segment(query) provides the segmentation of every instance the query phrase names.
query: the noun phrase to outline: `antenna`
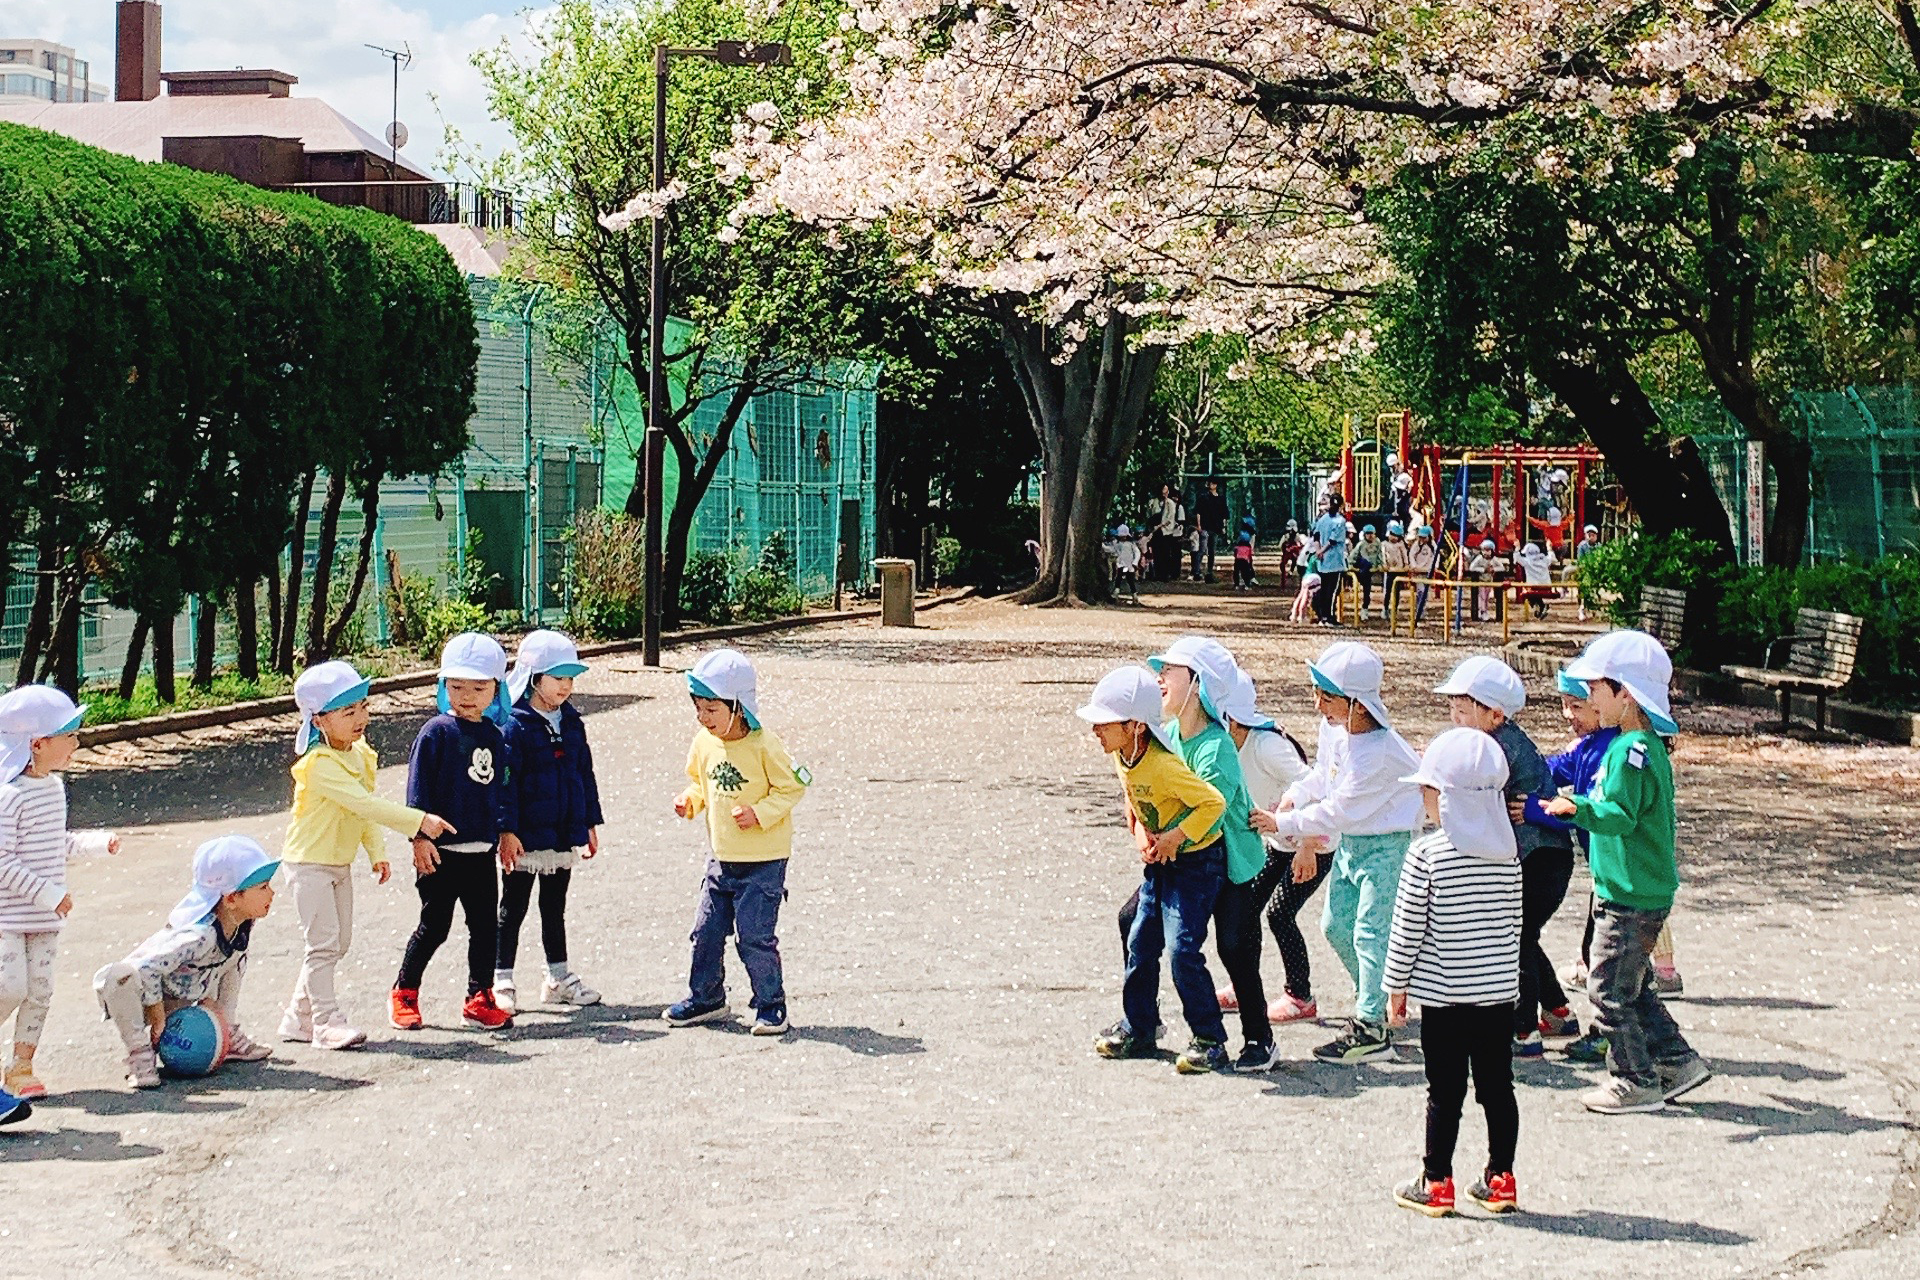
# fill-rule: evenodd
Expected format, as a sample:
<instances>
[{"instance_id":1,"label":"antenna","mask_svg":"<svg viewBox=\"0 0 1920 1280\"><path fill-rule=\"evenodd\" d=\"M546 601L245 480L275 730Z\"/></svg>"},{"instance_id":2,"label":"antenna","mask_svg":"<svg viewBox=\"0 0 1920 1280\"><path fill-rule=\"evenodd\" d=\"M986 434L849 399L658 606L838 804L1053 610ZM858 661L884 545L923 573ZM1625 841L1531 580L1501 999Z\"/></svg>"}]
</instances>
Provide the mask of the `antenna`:
<instances>
[{"instance_id":1,"label":"antenna","mask_svg":"<svg viewBox=\"0 0 1920 1280\"><path fill-rule=\"evenodd\" d=\"M399 73L402 67L411 64L410 42L406 42L400 51L368 43L363 45L393 62L393 88L392 113L385 137L390 146L390 159L393 169L390 178L397 175L397 150L407 139L407 131L398 118L397 107Z\"/></svg>"}]
</instances>

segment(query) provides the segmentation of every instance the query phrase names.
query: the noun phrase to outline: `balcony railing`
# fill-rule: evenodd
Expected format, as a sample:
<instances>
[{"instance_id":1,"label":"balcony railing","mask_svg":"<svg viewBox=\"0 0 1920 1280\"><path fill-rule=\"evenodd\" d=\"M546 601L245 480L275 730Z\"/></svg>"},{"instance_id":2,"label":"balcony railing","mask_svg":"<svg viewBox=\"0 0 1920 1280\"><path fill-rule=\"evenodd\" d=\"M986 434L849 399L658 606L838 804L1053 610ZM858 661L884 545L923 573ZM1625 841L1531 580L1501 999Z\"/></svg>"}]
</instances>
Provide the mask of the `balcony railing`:
<instances>
[{"instance_id":1,"label":"balcony railing","mask_svg":"<svg viewBox=\"0 0 1920 1280\"><path fill-rule=\"evenodd\" d=\"M526 213L524 203L507 192L466 183L413 180L368 180L284 184L280 189L301 192L331 203L368 208L415 224L460 225L486 230L517 231L523 228Z\"/></svg>"}]
</instances>

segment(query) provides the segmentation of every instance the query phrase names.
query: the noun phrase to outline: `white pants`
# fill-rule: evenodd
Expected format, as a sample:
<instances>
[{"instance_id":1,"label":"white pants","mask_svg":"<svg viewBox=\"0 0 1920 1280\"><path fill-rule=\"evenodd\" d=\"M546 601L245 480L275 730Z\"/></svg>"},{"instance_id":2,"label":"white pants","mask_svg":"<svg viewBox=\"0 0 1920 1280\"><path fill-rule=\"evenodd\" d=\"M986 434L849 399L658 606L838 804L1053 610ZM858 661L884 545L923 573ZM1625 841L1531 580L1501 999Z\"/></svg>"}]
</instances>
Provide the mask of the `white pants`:
<instances>
[{"instance_id":1,"label":"white pants","mask_svg":"<svg viewBox=\"0 0 1920 1280\"><path fill-rule=\"evenodd\" d=\"M17 1013L13 1034L13 1046L30 1048L38 1045L49 1009L54 983L54 966L59 936L57 931L0 932L0 1026Z\"/></svg>"},{"instance_id":2,"label":"white pants","mask_svg":"<svg viewBox=\"0 0 1920 1280\"><path fill-rule=\"evenodd\" d=\"M104 966L94 977L94 988L104 1011L129 1051L153 1047L152 1033L147 1023L137 968L125 960ZM242 965L234 962L221 975L211 1000L218 1004L230 1028L238 1030L237 1008L242 979ZM163 1000L163 1009L169 1013L189 1002Z\"/></svg>"},{"instance_id":3,"label":"white pants","mask_svg":"<svg viewBox=\"0 0 1920 1280\"><path fill-rule=\"evenodd\" d=\"M304 1019L324 1021L339 1009L335 989L335 969L350 947L353 909L352 867L307 863L285 864L284 869L304 935L305 953L289 1011Z\"/></svg>"}]
</instances>

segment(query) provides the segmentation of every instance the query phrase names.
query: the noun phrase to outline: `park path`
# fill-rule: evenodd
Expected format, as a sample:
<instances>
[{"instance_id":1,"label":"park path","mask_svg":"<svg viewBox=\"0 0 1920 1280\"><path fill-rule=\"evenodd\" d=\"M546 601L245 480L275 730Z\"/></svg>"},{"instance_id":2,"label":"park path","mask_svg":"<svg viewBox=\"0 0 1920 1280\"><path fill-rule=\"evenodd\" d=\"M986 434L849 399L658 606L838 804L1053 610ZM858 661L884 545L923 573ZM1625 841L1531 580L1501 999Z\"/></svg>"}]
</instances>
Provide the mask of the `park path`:
<instances>
[{"instance_id":1,"label":"park path","mask_svg":"<svg viewBox=\"0 0 1920 1280\"><path fill-rule=\"evenodd\" d=\"M669 814L692 726L680 678L613 657L583 682L609 813L607 854L575 879L574 962L609 1002L571 1016L537 1011L492 1038L450 1028L462 978L457 936L428 973L428 1031L402 1039L376 1017L414 911L409 885L358 883L358 933L342 976L347 1005L375 1034L365 1051L334 1055L287 1045L272 1062L137 1096L121 1086L113 1036L98 1020L88 976L146 935L180 894L193 845L226 829L274 842L284 829L286 725L99 751L70 778L77 822L116 824L128 837L119 859L79 865L42 1071L56 1092L27 1124L0 1134L0 1277L483 1275L660 1276L1216 1274L1851 1277L1918 1275L1916 881L1912 750L1756 738L1732 715L1689 707L1676 756L1687 880L1675 926L1691 998L1677 1012L1720 1074L1685 1107L1652 1117L1595 1118L1573 1101L1592 1076L1552 1061L1522 1065L1521 1215L1434 1223L1393 1208L1387 1191L1416 1168L1424 1091L1416 1062L1354 1071L1301 1061L1324 1032L1283 1028L1287 1066L1267 1077L1178 1078L1166 1064L1097 1061L1089 1038L1118 1014L1116 911L1135 879L1109 767L1071 712L1097 676L1193 628L1221 636L1261 680L1266 704L1309 741L1301 662L1328 637L1282 623L1283 600L1155 593L1139 609L1026 611L986 600L939 611L912 633L852 623L743 642L761 668L764 712L817 779L803 807L783 935L797 1032L773 1044L727 1029L666 1032L657 1011L680 993L703 842ZM297 928L285 899L258 931L242 1012L254 1034L271 1032L295 971ZM1440 728L1445 708L1426 691L1465 650L1390 643L1388 700L1416 744ZM425 711L416 696L381 704L382 790L399 793L405 745ZM1349 1007L1336 962L1316 938L1315 970L1326 1013ZM1577 920L1571 905L1548 932L1556 956L1571 953ZM1522 717L1543 743L1558 741L1557 705ZM522 944L522 991L536 985L538 940L531 921ZM1470 1171L1483 1131L1469 1112L1460 1167Z\"/></svg>"}]
</instances>

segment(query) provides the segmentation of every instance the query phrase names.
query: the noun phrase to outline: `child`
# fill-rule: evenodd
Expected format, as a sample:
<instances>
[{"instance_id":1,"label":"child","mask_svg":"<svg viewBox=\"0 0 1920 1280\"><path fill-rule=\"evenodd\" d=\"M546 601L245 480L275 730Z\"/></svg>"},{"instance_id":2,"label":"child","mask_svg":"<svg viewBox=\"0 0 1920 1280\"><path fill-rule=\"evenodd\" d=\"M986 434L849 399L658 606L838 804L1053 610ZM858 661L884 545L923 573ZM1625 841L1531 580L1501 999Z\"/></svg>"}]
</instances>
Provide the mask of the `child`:
<instances>
[{"instance_id":1,"label":"child","mask_svg":"<svg viewBox=\"0 0 1920 1280\"><path fill-rule=\"evenodd\" d=\"M297 735L292 813L281 856L303 933L304 957L293 995L278 1029L282 1041L310 1042L319 1049L344 1050L365 1042L365 1033L351 1025L337 1004L334 972L350 946L353 916L352 863L363 848L379 883L386 883L391 873L379 830L386 827L406 836L436 836L452 830L441 818L374 795L378 758L364 740L369 718L367 702L369 682L346 662L332 661L309 668L295 682L295 700L303 715Z\"/></svg>"},{"instance_id":2,"label":"child","mask_svg":"<svg viewBox=\"0 0 1920 1280\"><path fill-rule=\"evenodd\" d=\"M1561 1020L1572 1021L1565 993L1540 942L1541 931L1563 902L1573 869L1572 839L1567 831L1525 822L1523 817L1514 826L1523 884L1523 913L1519 946L1519 989L1513 1015L1513 1055L1538 1058L1544 1051L1540 1020L1542 1009L1556 1011L1556 1032L1567 1034ZM1491 735L1505 757L1508 775L1506 790L1508 803L1540 802L1557 794L1551 771L1534 742L1512 719L1526 706L1525 683L1509 666L1491 657L1476 656L1464 660L1435 692L1449 698L1451 719L1456 726L1476 729Z\"/></svg>"},{"instance_id":3,"label":"child","mask_svg":"<svg viewBox=\"0 0 1920 1280\"><path fill-rule=\"evenodd\" d=\"M1368 523L1360 531L1359 540L1352 551L1352 564L1362 592L1360 618L1363 622L1370 620L1375 570L1383 567L1384 547L1379 539L1374 525Z\"/></svg>"},{"instance_id":4,"label":"child","mask_svg":"<svg viewBox=\"0 0 1920 1280\"><path fill-rule=\"evenodd\" d=\"M711 845L695 919L688 996L664 1012L670 1026L681 1027L720 1020L731 1014L725 998L724 946L730 932L752 988L753 1035L778 1036L788 1031L789 1017L776 930L792 846L791 810L805 794L812 777L794 764L779 738L761 726L755 670L744 656L724 647L703 656L687 675L689 690L699 725L686 767L691 782L673 804L676 815L689 820L705 812Z\"/></svg>"},{"instance_id":5,"label":"child","mask_svg":"<svg viewBox=\"0 0 1920 1280\"><path fill-rule=\"evenodd\" d=\"M1115 541L1115 567L1117 592L1138 599L1138 585L1142 555L1140 547L1129 526L1123 523L1117 527Z\"/></svg>"},{"instance_id":6,"label":"child","mask_svg":"<svg viewBox=\"0 0 1920 1280\"><path fill-rule=\"evenodd\" d=\"M1110 1060L1154 1056L1159 1028L1159 961L1164 951L1192 1038L1188 1048L1175 1059L1176 1070L1186 1075L1226 1069L1224 1022L1202 948L1226 873L1226 852L1221 830L1226 799L1186 766L1161 722L1163 699L1153 674L1139 667L1122 667L1104 676L1077 715L1090 724L1103 751L1112 756L1127 799L1127 824L1141 850L1144 872L1128 942L1122 1020L1095 1038L1095 1052Z\"/></svg>"},{"instance_id":7,"label":"child","mask_svg":"<svg viewBox=\"0 0 1920 1280\"><path fill-rule=\"evenodd\" d=\"M78 747L77 731L86 712L58 689L42 685L25 685L0 698L0 844L0 1027L13 1018L12 1056L0 1093L0 1113L47 1094L34 1071L34 1060L51 1001L58 939L73 904L67 885L67 862L71 857L118 853L119 838L107 832L68 832L65 784L59 775Z\"/></svg>"},{"instance_id":8,"label":"child","mask_svg":"<svg viewBox=\"0 0 1920 1280\"><path fill-rule=\"evenodd\" d=\"M1254 551L1251 535L1244 531L1238 534L1234 550L1234 585L1237 590L1250 590L1254 587L1253 558Z\"/></svg>"},{"instance_id":9,"label":"child","mask_svg":"<svg viewBox=\"0 0 1920 1280\"><path fill-rule=\"evenodd\" d=\"M1381 978L1395 893L1404 856L1420 822L1420 790L1402 779L1418 766L1418 757L1392 727L1380 695L1384 664L1374 650L1355 641L1331 645L1308 668L1315 690L1316 707L1332 732L1324 736L1311 773L1288 789L1276 811L1255 819L1260 830L1283 836L1339 837L1323 919L1326 937L1356 983L1356 1011L1343 1036L1313 1051L1320 1060L1342 1063L1394 1060Z\"/></svg>"},{"instance_id":10,"label":"child","mask_svg":"<svg viewBox=\"0 0 1920 1280\"><path fill-rule=\"evenodd\" d=\"M1322 575L1309 569L1303 569L1300 589L1293 603L1288 620L1295 622L1306 622L1312 617L1311 609L1313 600L1319 589Z\"/></svg>"},{"instance_id":11,"label":"child","mask_svg":"<svg viewBox=\"0 0 1920 1280\"><path fill-rule=\"evenodd\" d=\"M1408 995L1421 1003L1421 1042L1428 1088L1425 1152L1421 1176L1395 1191L1396 1203L1431 1217L1447 1216L1454 1211L1453 1159L1469 1077L1487 1120L1489 1156L1482 1176L1467 1195L1491 1213L1517 1208L1514 1162L1519 1122L1508 1036L1517 988L1522 889L1513 831L1499 794L1510 778L1500 748L1486 734L1470 728L1454 728L1433 739L1411 781L1420 785L1427 821L1439 828L1410 845L1398 888L1384 977L1392 1025L1405 1025Z\"/></svg>"},{"instance_id":12,"label":"child","mask_svg":"<svg viewBox=\"0 0 1920 1280\"><path fill-rule=\"evenodd\" d=\"M498 1006L492 992L497 945L498 885L495 856L504 870L513 872L523 851L518 838L517 794L508 784L508 755L501 727L511 717L505 652L495 640L477 633L463 633L448 640L440 660L437 703L442 713L424 724L411 749L407 790L408 805L447 814L452 831L436 840L420 836L412 844L421 907L418 925L409 938L390 998L390 1024L401 1031L422 1029L419 990L428 962L449 934L456 902L461 906L468 931L468 996L460 1011L464 1025L486 1031L510 1028L513 1015Z\"/></svg>"},{"instance_id":13,"label":"child","mask_svg":"<svg viewBox=\"0 0 1920 1280\"><path fill-rule=\"evenodd\" d=\"M1423 524L1415 527L1415 540L1408 549L1407 575L1416 583L1414 611L1416 626L1423 618L1429 592L1426 582L1434 576L1437 565L1437 550L1433 542L1433 529Z\"/></svg>"},{"instance_id":14,"label":"child","mask_svg":"<svg viewBox=\"0 0 1920 1280\"><path fill-rule=\"evenodd\" d=\"M1586 795L1549 801L1544 810L1589 831L1589 859L1595 891L1595 931L1589 987L1599 1033L1608 1039L1608 1081L1581 1099L1589 1110L1609 1114L1658 1110L1712 1077L1707 1064L1694 1052L1667 1011L1653 982L1649 956L1669 913L1677 886L1672 766L1660 735L1677 733L1667 700L1672 663L1658 641L1642 632L1622 630L1599 637L1567 668L1568 677L1585 681L1599 723L1622 730L1609 747L1596 782Z\"/></svg>"},{"instance_id":15,"label":"child","mask_svg":"<svg viewBox=\"0 0 1920 1280\"><path fill-rule=\"evenodd\" d=\"M1488 538L1481 541L1477 550L1468 563L1467 576L1476 580L1491 581L1496 579L1496 544L1492 538ZM1473 621L1480 621L1484 617L1491 619L1495 618L1493 599L1495 594L1491 589L1482 588L1473 592Z\"/></svg>"},{"instance_id":16,"label":"child","mask_svg":"<svg viewBox=\"0 0 1920 1280\"><path fill-rule=\"evenodd\" d=\"M280 865L258 843L244 836L224 836L201 844L193 859L193 888L171 911L166 924L121 961L104 966L94 976L94 988L107 1018L113 1022L127 1051L127 1079L135 1089L151 1089L161 1084L155 1050L169 1013L196 1002L217 1010L230 1030L226 1060L252 1062L268 1059L271 1050L250 1040L239 1027L238 1002L253 922L267 916L275 895L269 881Z\"/></svg>"},{"instance_id":17,"label":"child","mask_svg":"<svg viewBox=\"0 0 1920 1280\"><path fill-rule=\"evenodd\" d=\"M1404 538L1404 527L1400 521L1395 520L1388 523L1379 564L1384 571L1383 602L1383 615L1389 618L1393 615L1401 582L1406 578L1409 564L1408 551Z\"/></svg>"},{"instance_id":18,"label":"child","mask_svg":"<svg viewBox=\"0 0 1920 1280\"><path fill-rule=\"evenodd\" d=\"M540 990L543 1003L576 1006L599 1004L602 997L569 968L564 914L573 865L597 856L603 815L583 719L571 702L575 678L587 671L571 639L553 630L536 630L522 639L507 686L515 708L504 734L511 767L507 785L513 790L523 851L516 867L503 875L493 987L495 1002L507 1015L518 1011L514 969L520 931L537 881L547 975Z\"/></svg>"},{"instance_id":19,"label":"child","mask_svg":"<svg viewBox=\"0 0 1920 1280\"><path fill-rule=\"evenodd\" d=\"M1296 917L1330 871L1334 857L1324 840L1281 841L1276 837L1263 837L1267 858L1252 891L1256 911L1265 905L1267 922L1281 956L1285 977L1284 993L1266 1006L1269 1025L1317 1018L1317 1005L1311 993L1310 960ZM1304 747L1291 735L1257 710L1255 682L1243 671L1236 671L1236 680L1223 708L1229 733L1235 741L1251 805L1257 812L1279 804L1288 788L1311 771ZM1231 984L1219 993L1223 1013L1241 1009Z\"/></svg>"},{"instance_id":20,"label":"child","mask_svg":"<svg viewBox=\"0 0 1920 1280\"><path fill-rule=\"evenodd\" d=\"M1544 619L1548 613L1548 600L1556 596L1557 592L1551 589L1554 560L1551 550L1542 550L1539 544L1528 542L1514 556L1514 566L1527 585L1527 589L1516 593L1516 600L1525 602L1536 619Z\"/></svg>"}]
</instances>

